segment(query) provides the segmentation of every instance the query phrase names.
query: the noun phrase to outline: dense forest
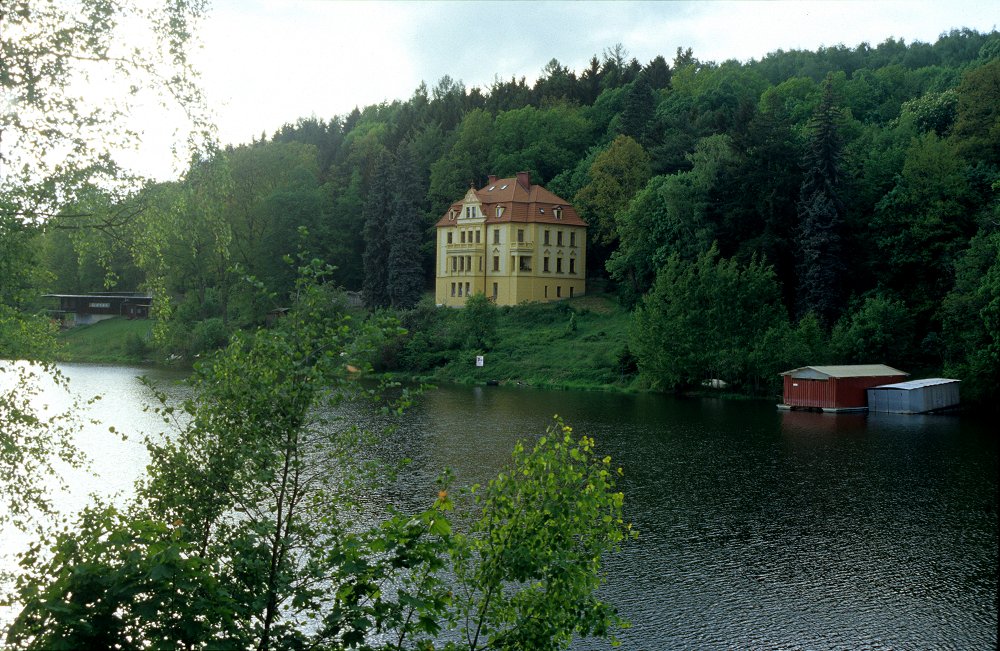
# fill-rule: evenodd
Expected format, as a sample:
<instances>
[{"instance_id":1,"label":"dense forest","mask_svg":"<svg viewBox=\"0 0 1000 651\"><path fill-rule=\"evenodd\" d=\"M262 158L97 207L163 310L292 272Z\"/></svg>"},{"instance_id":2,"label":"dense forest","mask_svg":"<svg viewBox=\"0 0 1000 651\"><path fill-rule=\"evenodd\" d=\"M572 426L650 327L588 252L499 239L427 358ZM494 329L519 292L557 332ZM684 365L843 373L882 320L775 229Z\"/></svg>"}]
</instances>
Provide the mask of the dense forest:
<instances>
[{"instance_id":1,"label":"dense forest","mask_svg":"<svg viewBox=\"0 0 1000 651\"><path fill-rule=\"evenodd\" d=\"M268 310L288 303L295 284L294 259L315 258L335 267L334 280L347 289L363 291L370 306L396 310L422 348L451 345L446 334L431 336L433 313L410 314L433 279L433 222L472 184L481 187L489 174L512 175L521 170L574 205L589 224L588 287L613 292L633 316L626 356L633 360L639 384L659 390L683 390L717 377L748 391L773 387L776 372L802 364L880 361L919 375L944 374L961 378L969 400L995 395L1000 378L1000 34L957 29L930 43L898 41L772 53L758 61L701 62L689 48L642 64L617 44L577 72L552 59L534 84L498 77L489 88L469 88L449 77L417 88L409 99L358 108L345 116L299 120L253 142L194 159L181 181L152 184L124 197L94 190L50 221L30 249L49 273L23 280L41 290L66 292L146 288L156 294L158 346L163 353L190 356L222 345L233 331L262 324Z\"/></svg>"}]
</instances>

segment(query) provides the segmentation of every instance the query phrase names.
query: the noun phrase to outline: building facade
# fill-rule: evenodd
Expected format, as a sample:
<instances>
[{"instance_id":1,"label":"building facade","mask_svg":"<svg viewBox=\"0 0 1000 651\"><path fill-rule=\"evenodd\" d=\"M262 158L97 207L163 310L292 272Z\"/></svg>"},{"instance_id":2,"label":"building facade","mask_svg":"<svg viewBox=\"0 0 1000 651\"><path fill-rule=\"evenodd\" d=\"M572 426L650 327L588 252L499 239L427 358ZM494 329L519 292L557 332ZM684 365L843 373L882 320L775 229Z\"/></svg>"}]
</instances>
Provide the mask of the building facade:
<instances>
[{"instance_id":1,"label":"building facade","mask_svg":"<svg viewBox=\"0 0 1000 651\"><path fill-rule=\"evenodd\" d=\"M76 294L45 294L44 297L59 299L59 308L48 311L52 316L57 318L65 325L85 325L112 318L122 316L130 319L149 318L153 299L152 295L136 292L106 292L102 293Z\"/></svg>"},{"instance_id":2,"label":"building facade","mask_svg":"<svg viewBox=\"0 0 1000 651\"><path fill-rule=\"evenodd\" d=\"M585 293L586 248L586 224L569 203L538 185L531 185L529 173L521 172L516 177L500 179L490 175L488 184L479 190L470 189L462 199L451 206L436 225L436 301L437 305L462 306L471 294L481 292L500 306L532 301L545 302L580 296Z\"/></svg>"}]
</instances>

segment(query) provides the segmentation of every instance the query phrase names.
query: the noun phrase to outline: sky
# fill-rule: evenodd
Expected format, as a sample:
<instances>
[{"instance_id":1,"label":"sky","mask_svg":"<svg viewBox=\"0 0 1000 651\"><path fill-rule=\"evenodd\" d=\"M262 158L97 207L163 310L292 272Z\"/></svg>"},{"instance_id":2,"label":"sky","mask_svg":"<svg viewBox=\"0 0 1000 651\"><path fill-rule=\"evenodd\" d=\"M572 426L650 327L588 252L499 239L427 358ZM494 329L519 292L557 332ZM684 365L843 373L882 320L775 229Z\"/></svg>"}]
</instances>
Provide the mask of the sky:
<instances>
[{"instance_id":1,"label":"sky","mask_svg":"<svg viewBox=\"0 0 1000 651\"><path fill-rule=\"evenodd\" d=\"M778 49L811 49L842 44L852 48L865 41L874 46L888 38L932 42L944 31L965 27L987 32L997 28L1000 10L994 0L917 0L594 2L485 1L471 2L364 2L305 0L215 0L197 35L202 46L193 55L222 144L243 144L304 117L328 119L366 105L409 99L422 81L432 88L445 74L469 87L487 87L497 78L525 77L530 86L551 58L579 73L588 65L590 58L619 43L642 64L661 54L670 62L678 47L691 48L698 60L713 61L758 59ZM161 139L150 125L151 140Z\"/></svg>"}]
</instances>

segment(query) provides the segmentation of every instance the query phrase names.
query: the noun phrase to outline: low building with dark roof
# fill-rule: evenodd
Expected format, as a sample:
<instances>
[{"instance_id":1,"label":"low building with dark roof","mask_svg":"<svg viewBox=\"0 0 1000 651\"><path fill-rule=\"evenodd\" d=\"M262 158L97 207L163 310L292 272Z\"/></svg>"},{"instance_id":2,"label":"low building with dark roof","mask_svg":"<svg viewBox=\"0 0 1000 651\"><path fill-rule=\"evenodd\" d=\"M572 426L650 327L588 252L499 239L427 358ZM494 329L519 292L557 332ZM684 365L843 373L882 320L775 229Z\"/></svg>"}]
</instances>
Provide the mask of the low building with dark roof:
<instances>
[{"instance_id":1,"label":"low building with dark roof","mask_svg":"<svg viewBox=\"0 0 1000 651\"><path fill-rule=\"evenodd\" d=\"M66 325L82 325L94 323L106 319L122 316L130 319L141 318L149 318L153 299L152 295L136 292L106 292L102 293L72 294L47 294L43 297L59 299L59 307L49 311L53 316L57 317Z\"/></svg>"},{"instance_id":2,"label":"low building with dark roof","mask_svg":"<svg viewBox=\"0 0 1000 651\"><path fill-rule=\"evenodd\" d=\"M499 179L490 175L487 185L477 190L470 188L463 198L452 205L436 224L436 304L461 307L470 295L480 291L499 305L513 305L528 301L549 301L583 295L585 291L586 249L586 224L568 202L538 185L533 185L528 172L520 172L515 177Z\"/></svg>"}]
</instances>

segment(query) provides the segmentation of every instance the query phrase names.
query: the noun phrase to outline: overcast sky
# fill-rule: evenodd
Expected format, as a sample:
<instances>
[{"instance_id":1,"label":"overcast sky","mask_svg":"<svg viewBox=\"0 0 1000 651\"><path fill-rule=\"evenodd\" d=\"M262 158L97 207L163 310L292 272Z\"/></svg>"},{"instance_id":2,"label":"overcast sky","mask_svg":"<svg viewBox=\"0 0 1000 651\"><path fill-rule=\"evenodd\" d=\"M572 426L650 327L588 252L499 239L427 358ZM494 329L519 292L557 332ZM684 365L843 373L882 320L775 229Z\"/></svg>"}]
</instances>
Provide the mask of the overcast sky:
<instances>
[{"instance_id":1,"label":"overcast sky","mask_svg":"<svg viewBox=\"0 0 1000 651\"><path fill-rule=\"evenodd\" d=\"M988 32L997 26L1000 10L994 0L906 0L651 2L356 2L305 0L216 0L198 35L203 47L193 58L217 121L222 143L241 144L301 117L330 118L370 104L409 98L422 80L431 88L446 74L468 87L488 87L495 78L526 77L530 85L552 57L579 74L593 56L618 43L643 64L660 53L670 62L678 47L690 47L701 61L758 59L777 49L813 49L825 45L877 44L888 38L932 42L942 33L961 26Z\"/></svg>"}]
</instances>

